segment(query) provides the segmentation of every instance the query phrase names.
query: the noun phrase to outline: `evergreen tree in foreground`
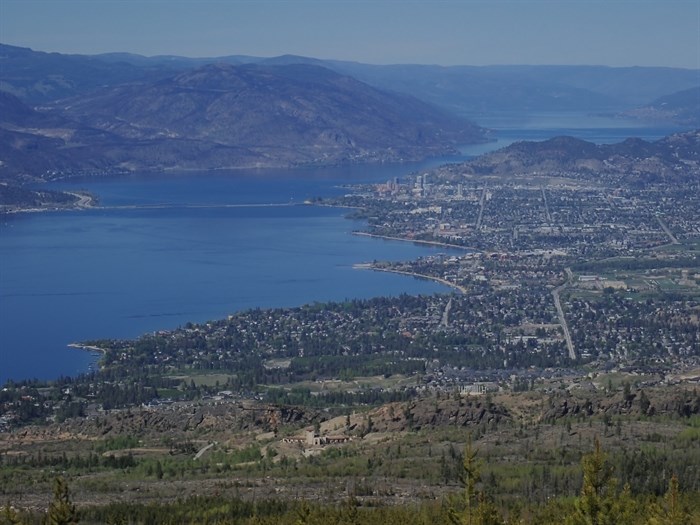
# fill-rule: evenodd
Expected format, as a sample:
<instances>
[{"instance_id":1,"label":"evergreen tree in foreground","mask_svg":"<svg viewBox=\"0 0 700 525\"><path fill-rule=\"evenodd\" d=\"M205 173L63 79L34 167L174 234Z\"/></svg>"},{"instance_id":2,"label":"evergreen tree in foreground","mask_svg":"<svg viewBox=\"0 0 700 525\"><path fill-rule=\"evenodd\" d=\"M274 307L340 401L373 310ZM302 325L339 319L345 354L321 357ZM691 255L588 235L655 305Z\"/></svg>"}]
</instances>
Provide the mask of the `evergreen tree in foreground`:
<instances>
[{"instance_id":1,"label":"evergreen tree in foreground","mask_svg":"<svg viewBox=\"0 0 700 525\"><path fill-rule=\"evenodd\" d=\"M46 525L68 525L77 524L79 520L75 506L71 499L69 490L66 481L61 477L57 477L54 482L53 499L49 505L45 521Z\"/></svg>"},{"instance_id":2,"label":"evergreen tree in foreground","mask_svg":"<svg viewBox=\"0 0 700 525\"><path fill-rule=\"evenodd\" d=\"M21 525L22 523L18 513L12 506L9 502L5 506L0 513L0 525Z\"/></svg>"},{"instance_id":3,"label":"evergreen tree in foreground","mask_svg":"<svg viewBox=\"0 0 700 525\"><path fill-rule=\"evenodd\" d=\"M595 438L593 452L582 458L583 482L581 493L575 505L575 513L566 520L567 525L625 525L633 523L633 515L634 505L629 486L625 486L621 494L617 491L617 481L613 476L613 467L608 463L607 456L602 450L599 439Z\"/></svg>"},{"instance_id":4,"label":"evergreen tree in foreground","mask_svg":"<svg viewBox=\"0 0 700 525\"><path fill-rule=\"evenodd\" d=\"M449 519L455 525L499 525L503 522L497 509L483 491L477 491L476 485L481 480L480 469L480 462L476 459L477 451L473 449L470 435L466 445L460 475L460 480L464 488L464 494L462 504L464 506L463 510L457 510L454 506L449 509Z\"/></svg>"},{"instance_id":5,"label":"evergreen tree in foreground","mask_svg":"<svg viewBox=\"0 0 700 525\"><path fill-rule=\"evenodd\" d=\"M655 510L654 515L649 521L649 525L685 525L690 523L690 516L683 507L681 501L678 477L674 474L669 482L669 487L664 499L664 503L662 507Z\"/></svg>"}]
</instances>

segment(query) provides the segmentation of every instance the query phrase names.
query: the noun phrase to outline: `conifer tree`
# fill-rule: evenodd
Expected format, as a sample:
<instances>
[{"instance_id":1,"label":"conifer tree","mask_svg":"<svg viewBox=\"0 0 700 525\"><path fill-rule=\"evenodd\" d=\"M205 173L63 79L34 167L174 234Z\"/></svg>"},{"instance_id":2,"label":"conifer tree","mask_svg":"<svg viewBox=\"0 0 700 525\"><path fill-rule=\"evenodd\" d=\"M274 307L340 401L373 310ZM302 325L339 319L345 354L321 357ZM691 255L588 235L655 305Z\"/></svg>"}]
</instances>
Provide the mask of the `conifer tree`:
<instances>
[{"instance_id":1,"label":"conifer tree","mask_svg":"<svg viewBox=\"0 0 700 525\"><path fill-rule=\"evenodd\" d=\"M616 523L620 525L624 525L636 523L635 518L635 512L637 509L637 504L634 499L631 492L631 488L629 484L625 484L621 493L615 498L612 509L612 515L616 517Z\"/></svg>"},{"instance_id":2,"label":"conifer tree","mask_svg":"<svg viewBox=\"0 0 700 525\"><path fill-rule=\"evenodd\" d=\"M625 525L632 522L633 501L631 497L629 487L625 487L625 491L619 496L617 490L617 481L613 476L613 467L608 463L606 454L602 451L599 439L595 437L594 444L594 451L582 458L583 484L580 495L575 505L576 513L567 520L567 525Z\"/></svg>"},{"instance_id":3,"label":"conifer tree","mask_svg":"<svg viewBox=\"0 0 700 525\"><path fill-rule=\"evenodd\" d=\"M669 487L665 495L663 508L657 510L652 518L648 521L648 525L684 525L688 523L690 517L683 507L680 498L680 492L678 478L674 473L669 482Z\"/></svg>"},{"instance_id":4,"label":"conifer tree","mask_svg":"<svg viewBox=\"0 0 700 525\"><path fill-rule=\"evenodd\" d=\"M22 522L16 510L12 506L9 501L3 508L0 514L0 525L20 525Z\"/></svg>"},{"instance_id":5,"label":"conifer tree","mask_svg":"<svg viewBox=\"0 0 700 525\"><path fill-rule=\"evenodd\" d=\"M302 500L302 501L296 509L297 521L296 519L295 525L309 525L311 522L311 508L306 500Z\"/></svg>"},{"instance_id":6,"label":"conifer tree","mask_svg":"<svg viewBox=\"0 0 700 525\"><path fill-rule=\"evenodd\" d=\"M53 498L49 505L45 521L47 525L68 525L77 524L79 520L76 508L71 499L67 483L63 478L59 476L54 481Z\"/></svg>"},{"instance_id":7,"label":"conifer tree","mask_svg":"<svg viewBox=\"0 0 700 525\"><path fill-rule=\"evenodd\" d=\"M684 510L680 501L680 495L679 484L677 475L673 474L669 483L669 488L666 494L665 499L667 510L667 517L666 524L671 525L681 525L687 523L687 519L688 517Z\"/></svg>"},{"instance_id":8,"label":"conifer tree","mask_svg":"<svg viewBox=\"0 0 700 525\"><path fill-rule=\"evenodd\" d=\"M462 463L462 468L459 477L464 489L464 509L461 513L453 507L449 509L449 519L455 525L498 525L503 522L496 508L488 499L486 494L482 491L477 492L477 483L481 480L480 463L477 459L477 451L472 448L471 434L467 442Z\"/></svg>"},{"instance_id":9,"label":"conifer tree","mask_svg":"<svg viewBox=\"0 0 700 525\"><path fill-rule=\"evenodd\" d=\"M477 497L477 501L478 505L475 512L475 524L480 525L502 525L503 522L496 506L488 499L483 491L480 491Z\"/></svg>"}]
</instances>

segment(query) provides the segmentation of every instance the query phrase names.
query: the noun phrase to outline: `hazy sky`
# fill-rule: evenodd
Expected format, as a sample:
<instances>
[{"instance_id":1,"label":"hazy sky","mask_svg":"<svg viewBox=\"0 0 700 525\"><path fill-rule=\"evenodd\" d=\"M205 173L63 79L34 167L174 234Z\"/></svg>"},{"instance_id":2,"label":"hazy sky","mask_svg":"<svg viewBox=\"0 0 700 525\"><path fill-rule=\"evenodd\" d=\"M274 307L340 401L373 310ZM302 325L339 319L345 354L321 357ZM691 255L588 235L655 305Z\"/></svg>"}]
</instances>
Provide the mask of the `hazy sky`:
<instances>
[{"instance_id":1,"label":"hazy sky","mask_svg":"<svg viewBox=\"0 0 700 525\"><path fill-rule=\"evenodd\" d=\"M88 54L123 51L146 55L171 54L190 56L218 56L234 54L269 56L292 54L376 63L472 64L589 64L618 66L649 65L700 68L700 0L314 0L0 0L0 42L46 51Z\"/></svg>"}]
</instances>

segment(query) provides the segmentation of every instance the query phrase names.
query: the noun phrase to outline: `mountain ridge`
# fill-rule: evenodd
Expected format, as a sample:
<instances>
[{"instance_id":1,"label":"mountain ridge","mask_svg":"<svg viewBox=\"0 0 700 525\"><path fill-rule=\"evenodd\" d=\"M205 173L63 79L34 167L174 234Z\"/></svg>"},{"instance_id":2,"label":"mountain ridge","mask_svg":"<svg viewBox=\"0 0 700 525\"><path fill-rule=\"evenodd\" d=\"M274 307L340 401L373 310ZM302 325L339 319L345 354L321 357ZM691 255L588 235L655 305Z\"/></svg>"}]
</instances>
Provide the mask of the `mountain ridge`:
<instances>
[{"instance_id":1,"label":"mountain ridge","mask_svg":"<svg viewBox=\"0 0 700 525\"><path fill-rule=\"evenodd\" d=\"M604 111L620 112L649 103L657 98L698 85L698 71L678 68L581 66L468 66L447 66L412 64L373 65L357 62L288 55L276 57L257 57L241 55L195 58L164 55L151 57L125 53L108 53L97 55L63 55L56 53L34 52L30 49L0 44L0 65L3 69L3 81L0 88L14 93L30 103L39 103L84 93L104 85L168 77L178 72L220 62L238 65L249 63L269 65L310 64L318 65L355 78L379 89L408 94L446 109L473 117L495 111L531 111L554 110L599 112Z\"/></svg>"},{"instance_id":2,"label":"mountain ridge","mask_svg":"<svg viewBox=\"0 0 700 525\"><path fill-rule=\"evenodd\" d=\"M508 175L515 177L536 175L541 176L574 177L617 183L633 184L688 182L700 179L700 129L673 134L653 142L635 138L629 138L619 143L599 145L569 136L559 136L541 142L520 141L463 163L447 166L440 169L443 173L467 175L497 176Z\"/></svg>"},{"instance_id":3,"label":"mountain ridge","mask_svg":"<svg viewBox=\"0 0 700 525\"><path fill-rule=\"evenodd\" d=\"M642 120L660 122L674 122L681 125L700 126L700 85L695 87L669 94L658 98L647 105L630 110L624 113L625 116L635 118Z\"/></svg>"},{"instance_id":4,"label":"mountain ridge","mask_svg":"<svg viewBox=\"0 0 700 525\"><path fill-rule=\"evenodd\" d=\"M409 161L456 152L457 145L485 141L484 130L466 120L446 114L412 97L382 92L352 78L318 66L300 65L278 66L210 64L161 79L102 87L94 92L33 109L11 94L0 95L0 129L5 136L0 151L0 175L6 179L24 174L38 176L54 171L63 176L85 172L184 169L212 169Z\"/></svg>"}]
</instances>

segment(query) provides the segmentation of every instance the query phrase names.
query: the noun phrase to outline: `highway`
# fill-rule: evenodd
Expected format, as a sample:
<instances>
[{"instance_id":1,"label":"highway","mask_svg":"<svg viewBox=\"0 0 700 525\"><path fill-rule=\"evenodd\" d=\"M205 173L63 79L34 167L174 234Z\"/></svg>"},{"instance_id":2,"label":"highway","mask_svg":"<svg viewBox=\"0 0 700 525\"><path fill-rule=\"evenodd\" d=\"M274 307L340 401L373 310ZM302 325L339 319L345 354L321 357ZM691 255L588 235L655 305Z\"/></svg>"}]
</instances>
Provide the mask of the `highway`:
<instances>
[{"instance_id":1,"label":"highway","mask_svg":"<svg viewBox=\"0 0 700 525\"><path fill-rule=\"evenodd\" d=\"M566 343L570 359L573 360L577 359L569 329L564 314L560 299L560 293L563 289L567 288L573 279L573 275L570 268L566 268L567 280L565 283L555 288L552 292L560 324L563 330Z\"/></svg>"}]
</instances>

